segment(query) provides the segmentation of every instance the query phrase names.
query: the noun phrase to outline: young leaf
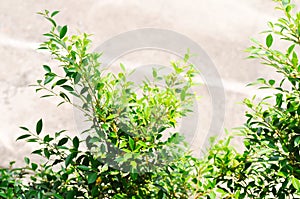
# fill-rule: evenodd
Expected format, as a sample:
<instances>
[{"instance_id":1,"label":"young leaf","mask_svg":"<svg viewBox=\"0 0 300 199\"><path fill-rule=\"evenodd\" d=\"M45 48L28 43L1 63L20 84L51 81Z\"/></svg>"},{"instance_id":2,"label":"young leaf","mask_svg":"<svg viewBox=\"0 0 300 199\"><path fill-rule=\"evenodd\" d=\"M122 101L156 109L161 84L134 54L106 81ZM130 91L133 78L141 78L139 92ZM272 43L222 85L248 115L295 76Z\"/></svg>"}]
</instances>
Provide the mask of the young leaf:
<instances>
[{"instance_id":1,"label":"young leaf","mask_svg":"<svg viewBox=\"0 0 300 199\"><path fill-rule=\"evenodd\" d=\"M293 177L292 179L292 183L294 187L297 191L300 191L300 180L296 179L298 178Z\"/></svg>"},{"instance_id":2,"label":"young leaf","mask_svg":"<svg viewBox=\"0 0 300 199\"><path fill-rule=\"evenodd\" d=\"M273 38L271 34L269 34L266 39L266 44L269 49L271 47L273 42Z\"/></svg>"}]
</instances>

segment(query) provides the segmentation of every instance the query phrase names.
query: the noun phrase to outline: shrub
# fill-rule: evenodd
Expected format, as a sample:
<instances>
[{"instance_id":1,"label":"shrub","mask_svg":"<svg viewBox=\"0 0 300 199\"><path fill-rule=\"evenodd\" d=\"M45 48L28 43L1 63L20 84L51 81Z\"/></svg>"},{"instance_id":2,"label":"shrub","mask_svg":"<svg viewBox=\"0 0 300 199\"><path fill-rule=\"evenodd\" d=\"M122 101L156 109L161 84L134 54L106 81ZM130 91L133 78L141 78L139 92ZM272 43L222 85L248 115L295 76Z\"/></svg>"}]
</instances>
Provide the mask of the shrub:
<instances>
[{"instance_id":1,"label":"shrub","mask_svg":"<svg viewBox=\"0 0 300 199\"><path fill-rule=\"evenodd\" d=\"M271 89L273 94L267 95L262 99L257 99L255 95L252 99L245 99L244 104L250 109L246 114L247 120L244 126L241 130L244 140L245 150L241 153L237 153L236 150L229 145L230 137L220 141L210 149L207 155L202 162L197 181L199 187L205 187L197 191L199 196L206 194L210 194L210 198L214 198L217 192L224 197L237 198L294 198L300 195L300 156L299 151L300 135L300 66L298 56L300 41L300 12L293 14L294 5L289 0L275 1L279 4L276 8L284 13L284 16L274 23L270 22L268 23L270 30L264 32L267 36L265 42L263 43L253 39L254 45L247 49L250 54L249 58L261 59L263 64L275 69L277 73L282 74L282 79L278 82L272 79L268 80L264 78L260 78L255 82L248 85L260 85L259 89ZM271 46L277 41L289 43L289 46L285 52L278 51Z\"/></svg>"},{"instance_id":2,"label":"shrub","mask_svg":"<svg viewBox=\"0 0 300 199\"><path fill-rule=\"evenodd\" d=\"M191 158L181 135L172 129L177 126L176 121L190 112L195 97L190 88L194 85L193 78L197 73L193 65L188 63L189 54L185 54L185 59L171 63L173 72L161 77L158 70L153 68L153 81L145 80L139 87L126 79L129 75L124 66L120 65L122 72L115 74L107 71L101 67L98 61L100 54L88 52L90 43L89 34L67 36L68 26L58 26L54 18L58 11L51 13L47 11L39 13L52 24L51 30L44 35L47 39L39 49L48 51L57 62L58 67L43 65L45 72L44 78L36 81L36 92L47 92L42 98L56 97L61 100L58 106L64 103L69 103L83 113L89 125L83 133L87 139L80 139L84 136L72 136L64 130L51 134L44 134L43 129L43 119L39 120L34 131L22 126L21 128L27 132L16 140L24 139L28 142L35 142L39 144L40 148L32 152L45 158L44 164L31 163L30 159L24 158L27 166L22 169L29 173L28 182L20 185L21 189L19 191L19 181L12 182L14 189L7 197L42 198L187 198L191 191L190 172L193 163L188 160ZM6 175L0 178L7 183L6 176L15 175L3 170ZM162 137L168 133L170 134L166 139Z\"/></svg>"},{"instance_id":3,"label":"shrub","mask_svg":"<svg viewBox=\"0 0 300 199\"><path fill-rule=\"evenodd\" d=\"M300 67L298 55L300 40L300 12L294 12L294 5L288 0L276 0L279 9L285 16L274 23L268 22L270 30L263 32L267 35L264 43L254 40L254 45L247 49L250 54L249 58L261 59L264 65L270 66L283 76L279 82L262 78L248 85L260 85L259 89L271 89L274 94L259 98L245 99L244 103L250 110L246 112L247 122L237 133L243 137L244 151L239 152L229 143L234 135L230 134L224 139L211 138L211 145L204 157L199 159L192 157L180 133L172 132L177 120L190 112L194 97L191 88L195 85L193 79L197 72L188 61L190 54L186 54L184 60L170 63L174 71L162 77L158 71L153 69L153 81L146 80L136 89L135 85L126 79L130 74L121 63L120 67L122 72L116 74L105 71L98 61L100 54L88 52L90 42L88 34L67 36L68 26L57 26L53 17L59 13L46 11L41 13L52 25L50 32L43 35L48 38L39 48L51 52L59 67L42 66L46 72L42 80L37 80L36 92L47 91L47 94L40 97L55 97L63 100L58 105L69 103L83 113L89 125L83 133L88 139L83 139L78 135L72 136L64 130L49 134L43 133L43 119L39 120L34 131L21 127L26 133L16 139L39 143L40 147L31 153L44 157L45 162L40 164L33 162L28 158L24 158L26 164L24 168L12 168L13 164L7 169L0 168L0 197L7 198L175 198L289 198L300 197L300 171L299 166L300 156L299 152L300 142ZM273 48L275 41L286 41L289 45L285 53ZM171 134L165 140L163 136L167 133ZM60 68L61 72L53 72ZM158 86L161 82L165 86Z\"/></svg>"}]
</instances>

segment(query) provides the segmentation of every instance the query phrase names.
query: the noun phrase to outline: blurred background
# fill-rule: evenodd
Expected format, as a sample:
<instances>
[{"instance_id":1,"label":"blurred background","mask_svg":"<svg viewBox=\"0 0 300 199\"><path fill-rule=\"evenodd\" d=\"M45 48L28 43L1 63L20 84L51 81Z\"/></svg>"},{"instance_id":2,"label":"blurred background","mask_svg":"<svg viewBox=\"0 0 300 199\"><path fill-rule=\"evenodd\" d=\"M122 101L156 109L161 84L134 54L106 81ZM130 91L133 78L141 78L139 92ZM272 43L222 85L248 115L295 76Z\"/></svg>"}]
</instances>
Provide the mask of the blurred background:
<instances>
[{"instance_id":1,"label":"blurred background","mask_svg":"<svg viewBox=\"0 0 300 199\"><path fill-rule=\"evenodd\" d=\"M260 65L258 61L244 59L248 56L243 50L251 45L250 38L254 37L262 41L266 35L258 34L267 28L267 22L276 20L281 13L275 10L275 3L270 0L209 0L189 0L185 1L177 0L170 1L160 0L153 1L139 0L117 0L113 1L102 0L53 1L17 0L0 0L0 111L0 166L7 166L9 162L16 159L18 164L22 164L24 155L29 156L31 151L36 146L22 142L15 142L16 138L23 133L18 127L23 125L34 130L36 121L43 117L45 132L54 132L65 128L71 133L78 133L78 126L74 116L74 111L72 107L66 104L56 109L56 102L50 99L40 99L34 88L27 85L32 84L44 74L42 64L55 64L49 55L36 50L39 43L44 41L42 34L49 30L50 24L35 12L46 9L52 11L57 10L61 11L56 17L59 24L63 25L67 24L71 33L85 32L93 34L92 38L93 42L92 50L114 36L125 32L142 28L158 28L171 30L186 36L203 48L215 65L223 82L226 100L225 107L225 119L222 128L231 131L232 128L241 126L245 120L244 115L245 107L239 103L246 97L250 97L255 93L253 89L244 86L262 76L276 78L274 71L267 67ZM127 65L143 65L153 63L166 65L169 59L174 59L174 56L158 52L146 51L144 52L136 52L126 56L116 62L123 62ZM198 113L201 124L198 128L204 130L213 123L210 112L212 104L207 87L203 85L200 94L202 98L199 103ZM208 137L196 133L193 138L193 146L196 154L200 153L202 142ZM234 143L239 146L239 140ZM223 130L218 134L223 135Z\"/></svg>"}]
</instances>

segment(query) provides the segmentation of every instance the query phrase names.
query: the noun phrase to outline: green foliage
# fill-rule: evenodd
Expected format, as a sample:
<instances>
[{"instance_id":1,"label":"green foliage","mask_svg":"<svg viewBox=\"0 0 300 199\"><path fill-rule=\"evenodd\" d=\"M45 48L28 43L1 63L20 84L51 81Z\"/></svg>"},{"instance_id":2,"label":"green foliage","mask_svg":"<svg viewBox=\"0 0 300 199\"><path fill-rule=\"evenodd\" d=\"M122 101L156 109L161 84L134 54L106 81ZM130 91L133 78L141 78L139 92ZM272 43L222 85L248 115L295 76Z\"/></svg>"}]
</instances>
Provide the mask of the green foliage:
<instances>
[{"instance_id":1,"label":"green foliage","mask_svg":"<svg viewBox=\"0 0 300 199\"><path fill-rule=\"evenodd\" d=\"M80 136L72 135L64 130L50 134L43 131L43 119L38 120L34 131L21 127L26 132L16 139L38 143L39 147L31 153L44 157L44 163L36 163L25 157L26 167L12 169L13 162L8 169L0 168L0 198L130 198L134 199L155 198L163 199L170 198L291 198L300 197L300 81L299 47L300 43L300 13L294 13L294 7L289 0L274 0L279 4L276 8L283 12L284 16L274 23L270 21L265 41L260 42L253 39L254 45L247 49L250 54L249 58L260 59L264 65L272 67L283 76L281 80L260 78L248 86L260 85L259 89L272 90L272 94L259 99L255 96L251 99L245 99L244 104L250 109L246 113L247 120L244 126L238 130L238 135L243 137L244 150L239 152L230 144L233 134L228 134L225 139L217 140L211 137L211 146L200 160L191 156L183 139L178 132L172 132L177 125L176 121L189 113L195 96L190 89L195 85L193 79L197 73L193 66L188 63L189 54L183 60L171 63L173 71L167 75L161 77L158 69L153 69L151 81L147 79L138 87L126 79L130 74L121 63L121 72L114 74L103 69L98 61L101 54L89 53L88 49L90 44L89 34L68 36L68 26L59 26L53 18L59 11L39 13L53 25L50 32L43 35L48 39L39 48L50 52L60 67L43 65L45 72L43 79L37 80L36 93L42 90L48 93L40 97L56 97L62 100L58 105L65 103L71 104L83 113L90 125L83 133L88 135L86 140L81 140ZM283 52L273 48L278 41L289 43L288 48ZM169 132L167 139L162 138Z\"/></svg>"},{"instance_id":2,"label":"green foliage","mask_svg":"<svg viewBox=\"0 0 300 199\"><path fill-rule=\"evenodd\" d=\"M90 42L88 34L68 36L68 26L59 26L53 17L59 12L51 13L47 10L40 14L52 23L51 31L43 35L48 39L38 48L49 51L60 67L42 65L45 72L44 78L36 81L36 92L45 91L47 94L40 97L56 97L62 100L58 105L65 103L71 104L83 113L90 125L83 133L87 135L87 140L80 140L79 136L72 136L64 131L48 134L43 131L43 123L42 119L37 122L35 132L25 127L20 127L27 132L16 139L31 142L36 142L40 147L31 153L44 157L45 162L41 164L31 163L30 159L25 158L26 167L22 168L27 174L28 182L20 181L21 185L17 184L8 198L15 198L21 195L27 198L154 198L188 198L191 191L191 178L189 173L194 165L182 137L178 132L172 132L177 125L176 121L190 112L195 97L190 88L194 85L193 78L197 73L193 65L188 63L188 54L184 60L170 63L174 71L164 76L159 76L157 69L153 69L153 82L147 79L140 85L136 85L126 79L130 75L121 63L122 72L115 74L107 71L100 67L98 60L101 54L88 52ZM162 137L167 135L167 139Z\"/></svg>"},{"instance_id":3,"label":"green foliage","mask_svg":"<svg viewBox=\"0 0 300 199\"><path fill-rule=\"evenodd\" d=\"M299 53L300 37L299 31L300 25L300 12L294 14L293 10L294 6L288 1L282 1L277 8L283 12L285 17L281 18L275 23L269 23L270 29L266 41L267 48L260 44L250 48L251 58L256 58L261 59L263 64L270 66L282 75L282 79L277 82L272 79L267 81L263 78L259 79L260 89L268 89L273 91L274 95L266 96L261 100L256 100L255 97L251 100L247 99L243 102L249 107L250 111L246 113L248 119L244 131L246 137L244 141L246 149L244 155L249 163L246 178L253 186L247 189L253 191L249 196L262 198L275 196L281 198L290 197L294 197L299 194L299 188L296 184L300 178L299 162L300 162L298 139L300 131L300 80L300 67L297 50ZM272 36L286 41L290 45L285 52L270 48L273 42Z\"/></svg>"},{"instance_id":4,"label":"green foliage","mask_svg":"<svg viewBox=\"0 0 300 199\"><path fill-rule=\"evenodd\" d=\"M294 6L288 1L277 1L279 6L276 8L282 11L285 16L274 23L269 22L270 30L263 32L267 34L265 42L261 43L253 39L254 45L246 50L251 54L249 58L253 58L262 60L262 64L272 67L283 77L279 80L260 78L249 86L260 85L259 89L267 89L272 91L273 95L266 95L263 99L259 99L255 96L251 99L245 99L244 103L250 110L246 112L247 121L239 133L243 136L245 150L241 153L237 153L236 150L229 145L230 137L220 141L211 147L199 166L198 177L195 181L199 185L197 198L203 198L207 197L212 198L220 197L225 198L294 198L300 196L299 182L300 178L300 156L299 152L300 114L300 67L298 56L300 41L300 12L294 14ZM284 40L290 45L284 53L271 47L277 42L284 42Z\"/></svg>"}]
</instances>

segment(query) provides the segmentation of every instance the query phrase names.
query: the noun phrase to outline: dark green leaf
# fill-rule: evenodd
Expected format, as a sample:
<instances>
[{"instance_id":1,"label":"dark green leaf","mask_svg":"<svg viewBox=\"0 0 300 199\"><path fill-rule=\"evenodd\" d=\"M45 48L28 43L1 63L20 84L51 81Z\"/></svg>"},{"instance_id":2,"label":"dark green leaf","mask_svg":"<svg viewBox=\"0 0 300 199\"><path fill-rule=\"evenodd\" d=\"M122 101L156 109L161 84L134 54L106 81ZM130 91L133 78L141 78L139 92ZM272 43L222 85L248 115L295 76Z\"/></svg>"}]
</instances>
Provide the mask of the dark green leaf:
<instances>
[{"instance_id":1,"label":"dark green leaf","mask_svg":"<svg viewBox=\"0 0 300 199\"><path fill-rule=\"evenodd\" d=\"M34 154L42 155L42 150L40 149L36 150L31 153Z\"/></svg>"},{"instance_id":2,"label":"dark green leaf","mask_svg":"<svg viewBox=\"0 0 300 199\"><path fill-rule=\"evenodd\" d=\"M163 199L164 198L164 194L163 190L159 190L158 195L158 199Z\"/></svg>"},{"instance_id":3,"label":"dark green leaf","mask_svg":"<svg viewBox=\"0 0 300 199\"><path fill-rule=\"evenodd\" d=\"M38 167L39 166L35 163L31 163L31 167L33 171L34 170L35 171Z\"/></svg>"},{"instance_id":4,"label":"dark green leaf","mask_svg":"<svg viewBox=\"0 0 300 199\"><path fill-rule=\"evenodd\" d=\"M44 148L44 151L43 149L45 157L48 159L49 159L51 155L48 149L46 148Z\"/></svg>"},{"instance_id":5,"label":"dark green leaf","mask_svg":"<svg viewBox=\"0 0 300 199\"><path fill-rule=\"evenodd\" d=\"M68 142L68 138L63 138L58 142L57 146L61 146L67 143Z\"/></svg>"},{"instance_id":6,"label":"dark green leaf","mask_svg":"<svg viewBox=\"0 0 300 199\"><path fill-rule=\"evenodd\" d=\"M27 138L31 136L30 134L25 134L20 136L15 140L19 140Z\"/></svg>"},{"instance_id":7,"label":"dark green leaf","mask_svg":"<svg viewBox=\"0 0 300 199\"><path fill-rule=\"evenodd\" d=\"M47 20L51 22L54 27L56 27L57 26L55 21L52 19L48 17L46 17Z\"/></svg>"},{"instance_id":8,"label":"dark green leaf","mask_svg":"<svg viewBox=\"0 0 300 199\"><path fill-rule=\"evenodd\" d=\"M51 73L51 68L47 65L43 65L44 70L48 73Z\"/></svg>"},{"instance_id":9,"label":"dark green leaf","mask_svg":"<svg viewBox=\"0 0 300 199\"><path fill-rule=\"evenodd\" d=\"M57 81L56 84L57 85L61 85L65 83L66 81L67 83L67 79L61 79Z\"/></svg>"},{"instance_id":10,"label":"dark green leaf","mask_svg":"<svg viewBox=\"0 0 300 199\"><path fill-rule=\"evenodd\" d=\"M75 197L75 193L76 195L75 191L71 190L72 191L68 191L66 195L66 199L74 199Z\"/></svg>"},{"instance_id":11,"label":"dark green leaf","mask_svg":"<svg viewBox=\"0 0 300 199\"><path fill-rule=\"evenodd\" d=\"M66 100L70 102L70 101L69 97L64 93L62 92L61 91L59 95Z\"/></svg>"},{"instance_id":12,"label":"dark green leaf","mask_svg":"<svg viewBox=\"0 0 300 199\"><path fill-rule=\"evenodd\" d=\"M68 91L74 91L74 90L71 86L65 85L61 86L61 87Z\"/></svg>"},{"instance_id":13,"label":"dark green leaf","mask_svg":"<svg viewBox=\"0 0 300 199\"><path fill-rule=\"evenodd\" d=\"M47 143L48 142L52 141L54 139L52 138L48 135L46 135L43 140L43 141Z\"/></svg>"},{"instance_id":14,"label":"dark green leaf","mask_svg":"<svg viewBox=\"0 0 300 199\"><path fill-rule=\"evenodd\" d=\"M72 153L68 155L65 161L65 166L67 167L71 162L74 157Z\"/></svg>"},{"instance_id":15,"label":"dark green leaf","mask_svg":"<svg viewBox=\"0 0 300 199\"><path fill-rule=\"evenodd\" d=\"M73 139L73 144L74 148L78 149L79 145L79 140L77 136L76 135Z\"/></svg>"},{"instance_id":16,"label":"dark green leaf","mask_svg":"<svg viewBox=\"0 0 300 199\"><path fill-rule=\"evenodd\" d=\"M38 136L40 133L41 133L43 125L42 119L41 119L37 122L36 127L36 132Z\"/></svg>"}]
</instances>

